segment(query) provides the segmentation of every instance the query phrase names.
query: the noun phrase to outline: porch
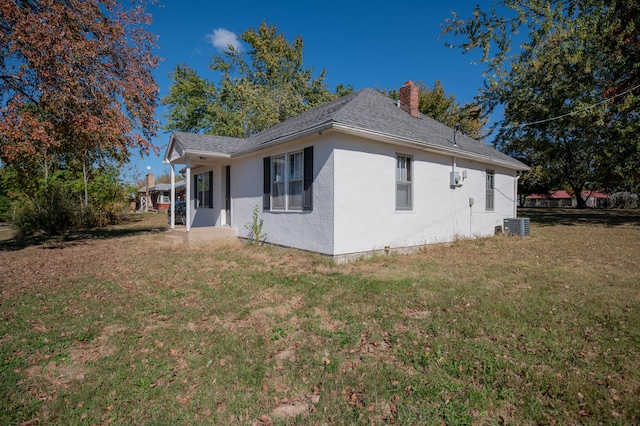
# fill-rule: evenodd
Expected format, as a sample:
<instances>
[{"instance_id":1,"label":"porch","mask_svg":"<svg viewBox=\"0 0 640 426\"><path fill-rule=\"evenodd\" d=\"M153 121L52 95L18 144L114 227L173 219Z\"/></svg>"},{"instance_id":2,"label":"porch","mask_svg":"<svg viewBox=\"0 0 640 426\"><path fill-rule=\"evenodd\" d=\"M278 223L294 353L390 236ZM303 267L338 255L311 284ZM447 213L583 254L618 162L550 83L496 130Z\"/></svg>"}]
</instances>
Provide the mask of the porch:
<instances>
[{"instance_id":1,"label":"porch","mask_svg":"<svg viewBox=\"0 0 640 426\"><path fill-rule=\"evenodd\" d=\"M165 240L172 244L191 244L195 243L225 240L237 240L237 235L235 229L227 226L213 226L193 227L187 232L186 226L182 225L176 225L174 229L169 229L169 235L166 236Z\"/></svg>"}]
</instances>

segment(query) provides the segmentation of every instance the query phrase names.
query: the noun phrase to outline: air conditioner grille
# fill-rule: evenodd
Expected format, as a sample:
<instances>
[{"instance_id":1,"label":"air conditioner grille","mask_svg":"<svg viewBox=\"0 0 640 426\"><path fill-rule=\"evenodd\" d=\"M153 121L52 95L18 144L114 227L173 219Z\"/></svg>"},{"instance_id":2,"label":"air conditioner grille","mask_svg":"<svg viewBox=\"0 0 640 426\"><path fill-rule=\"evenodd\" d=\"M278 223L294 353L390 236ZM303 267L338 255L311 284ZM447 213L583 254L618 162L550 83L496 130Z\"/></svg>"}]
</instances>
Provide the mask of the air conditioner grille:
<instances>
[{"instance_id":1,"label":"air conditioner grille","mask_svg":"<svg viewBox=\"0 0 640 426\"><path fill-rule=\"evenodd\" d=\"M508 218L504 220L504 226L505 232L511 235L518 235L522 237L529 236L530 234L530 218Z\"/></svg>"}]
</instances>

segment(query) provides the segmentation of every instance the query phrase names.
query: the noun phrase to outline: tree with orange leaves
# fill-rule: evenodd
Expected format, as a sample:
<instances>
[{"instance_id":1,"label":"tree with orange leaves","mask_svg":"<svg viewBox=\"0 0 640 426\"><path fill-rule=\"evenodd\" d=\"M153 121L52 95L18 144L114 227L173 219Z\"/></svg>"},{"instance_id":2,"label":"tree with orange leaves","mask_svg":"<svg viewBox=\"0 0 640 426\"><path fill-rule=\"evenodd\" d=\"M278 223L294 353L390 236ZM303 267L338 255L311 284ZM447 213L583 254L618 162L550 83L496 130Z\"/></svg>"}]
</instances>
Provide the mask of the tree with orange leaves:
<instances>
[{"instance_id":1,"label":"tree with orange leaves","mask_svg":"<svg viewBox=\"0 0 640 426\"><path fill-rule=\"evenodd\" d=\"M151 141L157 130L155 115L158 91L152 72L158 60L154 54L155 36L146 31L145 26L150 23L151 17L140 2L126 8L116 0L0 0L0 161L4 165L33 168L34 163L44 165L46 175L49 163L64 164L79 162L84 169L104 159L126 162L134 149L144 153L156 149Z\"/></svg>"}]
</instances>

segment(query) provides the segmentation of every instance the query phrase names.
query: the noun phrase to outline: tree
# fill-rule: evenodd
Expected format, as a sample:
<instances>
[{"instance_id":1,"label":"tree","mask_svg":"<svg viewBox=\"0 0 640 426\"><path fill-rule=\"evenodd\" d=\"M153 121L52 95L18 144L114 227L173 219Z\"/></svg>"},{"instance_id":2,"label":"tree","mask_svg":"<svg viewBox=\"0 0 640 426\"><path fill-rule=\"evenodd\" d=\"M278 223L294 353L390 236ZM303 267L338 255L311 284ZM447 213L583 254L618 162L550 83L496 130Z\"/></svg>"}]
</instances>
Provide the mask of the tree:
<instances>
[{"instance_id":1,"label":"tree","mask_svg":"<svg viewBox=\"0 0 640 426\"><path fill-rule=\"evenodd\" d=\"M218 101L218 91L213 83L198 76L197 72L185 64L176 66L175 70L170 76L173 81L168 95L162 99L163 104L169 106L169 111L166 117L167 122L165 128L169 130L179 130L185 132L196 132L213 133L214 129L225 124L221 119L219 124L215 120L219 117L214 109Z\"/></svg>"},{"instance_id":2,"label":"tree","mask_svg":"<svg viewBox=\"0 0 640 426\"><path fill-rule=\"evenodd\" d=\"M485 121L480 116L480 109L477 105L471 104L460 105L454 94L447 95L440 81L436 80L432 88L428 87L425 83L420 81L416 83L419 89L419 112L453 128L457 125L460 131L473 138L480 139L484 136L482 131ZM394 99L399 99L399 92L396 90L390 90L388 96Z\"/></svg>"},{"instance_id":3,"label":"tree","mask_svg":"<svg viewBox=\"0 0 640 426\"><path fill-rule=\"evenodd\" d=\"M324 69L317 78L313 76L313 69L304 67L302 58L304 45L301 36L296 37L293 43L289 43L283 33L277 33L276 27L264 23L256 29L250 28L238 37L251 48L246 52L230 46L212 59L211 69L219 73L220 77L218 84L203 78L186 65L178 66L172 75L173 81L169 95L162 100L169 108L165 129L213 134L226 136L245 137L263 130L313 107L332 100L335 96L326 87ZM340 85L340 91L348 93L349 89Z\"/></svg>"},{"instance_id":4,"label":"tree","mask_svg":"<svg viewBox=\"0 0 640 426\"><path fill-rule=\"evenodd\" d=\"M478 97L485 114L502 105L504 111L494 142L501 149L535 166L536 182L546 181L557 188L565 186L575 193L579 208L586 206L581 194L585 187L609 189L622 186L637 185L640 180L640 140L637 135L640 128L640 4L631 0L546 0L496 1L489 13L477 6L469 20L459 20L456 15L446 23L443 34L449 33L466 38L459 46L466 52L481 48L483 61L487 62L486 82ZM525 38L516 52L511 51L514 38ZM524 37L516 34L523 29L527 31Z\"/></svg>"},{"instance_id":5,"label":"tree","mask_svg":"<svg viewBox=\"0 0 640 426\"><path fill-rule=\"evenodd\" d=\"M41 163L80 161L86 169L96 161L106 158L122 162L128 160L131 149L139 148L143 153L155 148L150 141L158 127L154 116L158 89L151 72L158 63L152 52L156 38L143 28L151 19L141 4L126 9L116 0L0 0L0 161L6 165L29 168L31 163Z\"/></svg>"}]
</instances>

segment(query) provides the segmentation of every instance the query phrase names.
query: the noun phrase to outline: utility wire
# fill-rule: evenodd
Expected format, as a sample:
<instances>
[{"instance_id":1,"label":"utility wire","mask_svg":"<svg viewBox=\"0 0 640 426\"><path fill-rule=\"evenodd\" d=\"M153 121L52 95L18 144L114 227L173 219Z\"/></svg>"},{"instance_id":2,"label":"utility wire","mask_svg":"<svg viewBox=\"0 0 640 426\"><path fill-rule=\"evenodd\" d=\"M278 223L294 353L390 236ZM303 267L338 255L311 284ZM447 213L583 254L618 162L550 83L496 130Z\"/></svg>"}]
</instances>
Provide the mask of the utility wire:
<instances>
[{"instance_id":1,"label":"utility wire","mask_svg":"<svg viewBox=\"0 0 640 426\"><path fill-rule=\"evenodd\" d=\"M596 107L600 105L610 101L616 98L624 95L638 88L640 88L640 84L639 84L623 92L613 96L595 104L586 107L580 110L570 112L559 116L537 121L528 123L524 123L516 125L512 125L502 126L498 129L501 129L523 127L554 121L562 118L580 113Z\"/></svg>"}]
</instances>

